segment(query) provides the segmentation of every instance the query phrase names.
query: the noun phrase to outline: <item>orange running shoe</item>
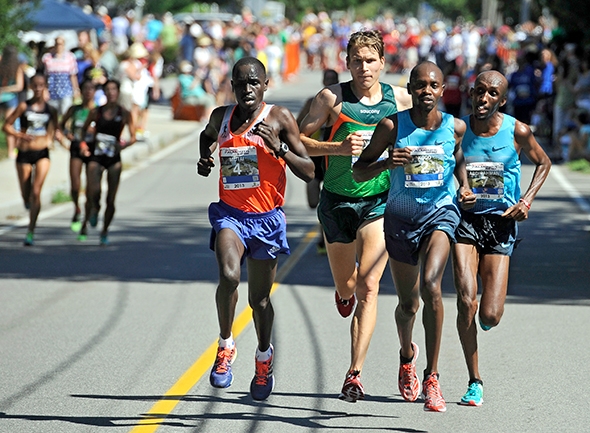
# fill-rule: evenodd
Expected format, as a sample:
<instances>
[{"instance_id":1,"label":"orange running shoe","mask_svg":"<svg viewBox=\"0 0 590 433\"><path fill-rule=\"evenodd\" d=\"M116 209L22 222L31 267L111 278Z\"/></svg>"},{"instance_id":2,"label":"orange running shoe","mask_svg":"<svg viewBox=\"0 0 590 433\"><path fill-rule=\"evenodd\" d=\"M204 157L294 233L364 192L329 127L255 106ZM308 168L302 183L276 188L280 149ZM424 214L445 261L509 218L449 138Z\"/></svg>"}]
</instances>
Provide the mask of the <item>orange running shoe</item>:
<instances>
[{"instance_id":1,"label":"orange running shoe","mask_svg":"<svg viewBox=\"0 0 590 433\"><path fill-rule=\"evenodd\" d=\"M434 372L427 376L423 383L423 390L422 392L424 400L424 411L445 412L446 410L446 403L442 395L438 379L439 375Z\"/></svg>"},{"instance_id":2,"label":"orange running shoe","mask_svg":"<svg viewBox=\"0 0 590 433\"><path fill-rule=\"evenodd\" d=\"M411 363L400 363L398 378L398 388L404 400L411 402L417 401L420 391L420 383L416 371L416 362L419 352L418 346L412 341L412 346L414 353Z\"/></svg>"}]
</instances>

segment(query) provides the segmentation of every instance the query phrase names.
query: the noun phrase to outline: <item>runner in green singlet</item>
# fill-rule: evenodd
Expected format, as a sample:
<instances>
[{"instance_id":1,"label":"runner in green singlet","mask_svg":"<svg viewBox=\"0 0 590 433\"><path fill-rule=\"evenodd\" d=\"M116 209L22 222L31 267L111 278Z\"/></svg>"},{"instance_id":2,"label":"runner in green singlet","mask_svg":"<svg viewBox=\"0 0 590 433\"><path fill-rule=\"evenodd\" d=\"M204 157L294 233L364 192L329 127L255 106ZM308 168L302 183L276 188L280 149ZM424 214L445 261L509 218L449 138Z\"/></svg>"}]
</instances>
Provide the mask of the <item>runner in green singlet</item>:
<instances>
[{"instance_id":1,"label":"runner in green singlet","mask_svg":"<svg viewBox=\"0 0 590 433\"><path fill-rule=\"evenodd\" d=\"M387 262L383 229L383 214L390 182L388 173L366 182L357 183L352 178L352 166L363 149L369 142L377 123L384 117L411 106L411 98L405 88L391 86L378 81L385 64L383 39L378 31L360 31L351 35L347 49L347 66L351 73L352 81L326 87L317 94L312 103L309 113L300 125L302 140L311 156L325 155L326 171L318 209L318 215L324 231L328 256L336 288L335 298L338 311L344 318L355 312L351 324L351 361L339 399L352 402L364 398L364 389L359 379L376 321L379 283ZM309 137L324 125L331 127L332 131L329 141L321 142Z\"/></svg>"}]
</instances>

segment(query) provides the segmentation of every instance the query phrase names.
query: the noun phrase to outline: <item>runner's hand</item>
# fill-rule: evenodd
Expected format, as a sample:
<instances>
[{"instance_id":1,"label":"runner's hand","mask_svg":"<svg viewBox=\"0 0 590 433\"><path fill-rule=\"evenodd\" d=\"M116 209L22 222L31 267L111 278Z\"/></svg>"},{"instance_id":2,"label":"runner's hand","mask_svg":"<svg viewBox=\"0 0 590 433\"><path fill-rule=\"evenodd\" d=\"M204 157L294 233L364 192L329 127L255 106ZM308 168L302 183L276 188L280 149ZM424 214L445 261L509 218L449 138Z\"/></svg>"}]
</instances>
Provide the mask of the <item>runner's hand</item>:
<instances>
[{"instance_id":1,"label":"runner's hand","mask_svg":"<svg viewBox=\"0 0 590 433\"><path fill-rule=\"evenodd\" d=\"M390 156L388 160L390 169L395 169L396 167L400 167L410 163L412 160L411 150L407 147L402 148L394 148L388 152Z\"/></svg>"},{"instance_id":2,"label":"runner's hand","mask_svg":"<svg viewBox=\"0 0 590 433\"><path fill-rule=\"evenodd\" d=\"M206 177L211 173L211 169L215 166L214 161L212 157L208 157L210 158L200 158L197 164L197 170L198 174Z\"/></svg>"},{"instance_id":3,"label":"runner's hand","mask_svg":"<svg viewBox=\"0 0 590 433\"><path fill-rule=\"evenodd\" d=\"M361 132L355 131L347 136L345 140L341 142L340 147L339 155L349 156L350 155L359 155L362 153L364 146L364 139Z\"/></svg>"},{"instance_id":4,"label":"runner's hand","mask_svg":"<svg viewBox=\"0 0 590 433\"><path fill-rule=\"evenodd\" d=\"M254 127L252 132L264 139L265 144L269 150L276 154L280 151L280 140L272 127L263 120Z\"/></svg>"},{"instance_id":5,"label":"runner's hand","mask_svg":"<svg viewBox=\"0 0 590 433\"><path fill-rule=\"evenodd\" d=\"M470 188L460 187L459 192L459 196L458 200L461 206L465 210L473 208L476 202L476 196Z\"/></svg>"},{"instance_id":6,"label":"runner's hand","mask_svg":"<svg viewBox=\"0 0 590 433\"><path fill-rule=\"evenodd\" d=\"M502 215L502 217L511 218L518 222L523 221L527 219L529 210L524 203L519 202L514 205L508 208Z\"/></svg>"}]
</instances>

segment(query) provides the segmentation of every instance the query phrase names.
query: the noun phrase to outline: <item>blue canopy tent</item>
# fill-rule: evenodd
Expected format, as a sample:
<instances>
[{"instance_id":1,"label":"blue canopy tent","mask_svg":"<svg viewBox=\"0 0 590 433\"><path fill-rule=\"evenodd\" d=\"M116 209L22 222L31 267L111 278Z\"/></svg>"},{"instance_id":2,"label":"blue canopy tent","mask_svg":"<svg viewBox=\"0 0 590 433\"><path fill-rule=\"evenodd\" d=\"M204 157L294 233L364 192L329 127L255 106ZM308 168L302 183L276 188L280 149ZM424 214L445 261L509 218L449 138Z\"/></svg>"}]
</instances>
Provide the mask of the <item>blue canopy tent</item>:
<instances>
[{"instance_id":1,"label":"blue canopy tent","mask_svg":"<svg viewBox=\"0 0 590 433\"><path fill-rule=\"evenodd\" d=\"M33 30L40 32L49 32L57 30L75 30L75 31L104 28L104 23L98 17L84 13L82 9L74 5L63 0L41 0L39 8L32 9L29 18L34 25Z\"/></svg>"}]
</instances>

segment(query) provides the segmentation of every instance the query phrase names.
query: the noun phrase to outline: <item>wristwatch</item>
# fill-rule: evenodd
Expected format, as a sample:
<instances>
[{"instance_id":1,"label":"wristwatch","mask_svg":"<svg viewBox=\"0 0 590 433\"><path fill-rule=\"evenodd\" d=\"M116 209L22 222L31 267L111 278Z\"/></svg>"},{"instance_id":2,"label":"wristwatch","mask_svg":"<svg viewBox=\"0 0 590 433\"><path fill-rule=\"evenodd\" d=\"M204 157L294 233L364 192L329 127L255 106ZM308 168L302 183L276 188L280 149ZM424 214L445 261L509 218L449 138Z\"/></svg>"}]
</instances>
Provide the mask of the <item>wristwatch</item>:
<instances>
[{"instance_id":1,"label":"wristwatch","mask_svg":"<svg viewBox=\"0 0 590 433\"><path fill-rule=\"evenodd\" d=\"M276 156L281 158L289 151L289 147L286 143L282 142L281 141L278 152L276 152Z\"/></svg>"}]
</instances>

